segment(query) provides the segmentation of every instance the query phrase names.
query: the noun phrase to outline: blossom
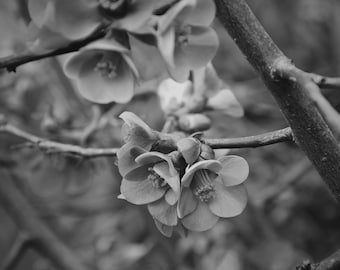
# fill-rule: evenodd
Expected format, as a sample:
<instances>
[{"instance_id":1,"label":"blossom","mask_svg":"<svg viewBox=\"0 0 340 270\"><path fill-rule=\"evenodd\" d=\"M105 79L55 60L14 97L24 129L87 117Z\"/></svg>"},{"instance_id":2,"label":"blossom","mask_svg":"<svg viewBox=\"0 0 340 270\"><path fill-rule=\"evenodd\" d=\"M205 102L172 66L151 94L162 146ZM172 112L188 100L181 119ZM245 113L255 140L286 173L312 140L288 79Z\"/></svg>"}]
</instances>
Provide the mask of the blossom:
<instances>
[{"instance_id":1,"label":"blossom","mask_svg":"<svg viewBox=\"0 0 340 270\"><path fill-rule=\"evenodd\" d=\"M147 150L150 150L152 145L155 141L159 139L158 132L152 129L142 120L138 116L131 112L126 112L122 113L119 117L124 121L122 128L123 139L125 143L134 144L132 145L137 145Z\"/></svg>"},{"instance_id":2,"label":"blossom","mask_svg":"<svg viewBox=\"0 0 340 270\"><path fill-rule=\"evenodd\" d=\"M102 25L106 25L110 24L113 28L123 29L129 31L135 31L145 23L150 17L155 8L160 6L160 0L136 0L132 1L128 0L74 0L70 1L66 0L29 0L28 7L30 13L33 20L39 27L44 25L70 39L78 39L86 37Z\"/></svg>"},{"instance_id":3,"label":"blossom","mask_svg":"<svg viewBox=\"0 0 340 270\"><path fill-rule=\"evenodd\" d=\"M147 124L136 115L131 112L124 112L119 116L125 122L122 126L122 133L125 144L121 147L117 153L118 161L118 168L120 172L123 177L130 171L138 167L139 165L135 160L138 156L150 150L152 146L159 138L158 133L150 128Z\"/></svg>"},{"instance_id":4,"label":"blossom","mask_svg":"<svg viewBox=\"0 0 340 270\"><path fill-rule=\"evenodd\" d=\"M134 94L135 78L139 75L129 55L129 50L125 47L113 39L102 39L89 44L73 55L66 62L64 68L66 75L72 79L75 79L78 89L83 96L90 101L103 104L112 102L123 103L130 101Z\"/></svg>"},{"instance_id":5,"label":"blossom","mask_svg":"<svg viewBox=\"0 0 340 270\"><path fill-rule=\"evenodd\" d=\"M176 80L182 82L188 79L190 70L196 69L201 67L208 63L214 56L217 50L219 42L217 34L212 28L208 27L214 19L215 13L215 6L213 0L182 0L177 3L167 11L164 15L160 16L157 26L156 35L159 49L167 65L168 70L171 76Z\"/></svg>"},{"instance_id":6,"label":"blossom","mask_svg":"<svg viewBox=\"0 0 340 270\"><path fill-rule=\"evenodd\" d=\"M244 210L247 202L247 194L243 183L247 177L249 172L249 168L247 163L242 157L230 155L221 157L216 160L205 160L199 161L188 168L181 181L181 193L177 210L182 223L187 229L195 231L204 231L209 229L216 224L220 217L224 218L231 217L238 215Z\"/></svg>"},{"instance_id":7,"label":"blossom","mask_svg":"<svg viewBox=\"0 0 340 270\"><path fill-rule=\"evenodd\" d=\"M180 184L179 175L172 162L170 157L164 154L157 152L148 152L138 156L135 160L138 166L126 173L121 184L121 193L126 200L136 205L148 204L148 209L153 218L157 220L161 223L170 226L175 226L177 223L176 203L178 200L180 193Z\"/></svg>"}]
</instances>

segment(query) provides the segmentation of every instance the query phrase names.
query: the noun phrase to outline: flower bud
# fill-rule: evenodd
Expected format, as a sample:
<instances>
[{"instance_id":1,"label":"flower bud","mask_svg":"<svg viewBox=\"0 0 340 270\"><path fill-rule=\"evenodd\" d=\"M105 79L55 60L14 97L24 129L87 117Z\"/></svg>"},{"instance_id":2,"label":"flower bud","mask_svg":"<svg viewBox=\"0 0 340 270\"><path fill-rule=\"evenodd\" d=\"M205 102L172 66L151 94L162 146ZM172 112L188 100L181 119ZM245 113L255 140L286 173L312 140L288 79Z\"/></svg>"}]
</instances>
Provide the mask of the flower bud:
<instances>
[{"instance_id":1,"label":"flower bud","mask_svg":"<svg viewBox=\"0 0 340 270\"><path fill-rule=\"evenodd\" d=\"M215 158L215 154L212 148L209 146L205 144L201 144L200 148L201 148L200 158L207 160L210 160Z\"/></svg>"},{"instance_id":2,"label":"flower bud","mask_svg":"<svg viewBox=\"0 0 340 270\"><path fill-rule=\"evenodd\" d=\"M244 115L244 111L242 106L241 105L237 100L232 92L228 89L224 89L220 91L217 94L212 97L208 99L207 106L209 109L222 111L224 114L229 115L235 117L241 117Z\"/></svg>"},{"instance_id":3,"label":"flower bud","mask_svg":"<svg viewBox=\"0 0 340 270\"><path fill-rule=\"evenodd\" d=\"M188 114L179 117L179 126L181 130L188 132L192 132L203 131L209 129L211 125L211 120L206 116L202 114Z\"/></svg>"},{"instance_id":4,"label":"flower bud","mask_svg":"<svg viewBox=\"0 0 340 270\"><path fill-rule=\"evenodd\" d=\"M195 162L198 158L200 154L201 150L200 147L200 143L197 139L190 137L180 140L177 144L178 150L179 150L185 160L187 164L191 164Z\"/></svg>"}]
</instances>

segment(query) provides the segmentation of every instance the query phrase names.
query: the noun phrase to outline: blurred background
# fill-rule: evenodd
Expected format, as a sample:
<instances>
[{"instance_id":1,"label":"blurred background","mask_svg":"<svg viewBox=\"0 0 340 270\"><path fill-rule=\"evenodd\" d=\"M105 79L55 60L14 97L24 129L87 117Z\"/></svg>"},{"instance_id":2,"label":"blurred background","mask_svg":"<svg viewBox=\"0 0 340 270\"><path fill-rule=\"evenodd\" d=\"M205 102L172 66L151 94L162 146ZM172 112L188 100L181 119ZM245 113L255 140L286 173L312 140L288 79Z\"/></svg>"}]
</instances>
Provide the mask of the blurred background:
<instances>
[{"instance_id":1,"label":"blurred background","mask_svg":"<svg viewBox=\"0 0 340 270\"><path fill-rule=\"evenodd\" d=\"M294 269L306 259L319 261L340 247L340 214L339 209L319 176L296 145L285 143L254 149L233 150L232 152L245 157L250 164L250 175L246 183L250 199L249 205L243 214L235 218L222 220L210 231L203 233L191 233L185 238L175 237L167 239L158 232L147 210L117 199L121 179L113 158L84 159L52 153L44 153L36 149L23 147L23 141L13 136L0 134L0 165L10 170L16 187L32 204L44 222L85 262L99 270L124 269L185 269L276 270ZM0 114L4 114L10 123L39 136L59 141L96 147L117 147L121 145L120 122L116 117L124 110L133 111L154 128L160 128L164 120L156 93L139 94L129 105L112 105L104 108L105 115L97 122L101 109L81 98L63 73L59 59L46 59L41 61L21 66L15 74L0 70ZM248 0L249 4L279 47L301 68L308 71L330 76L340 76L340 32L340 2L335 0L296 0L284 1ZM257 75L219 23L215 21L214 26L219 34L221 42L219 51L213 62L219 74L227 83L245 109L245 117L238 119L214 113L209 114L213 121L213 126L206 134L207 138L230 137L254 135L287 126L275 103ZM2 0L0 4L0 57L20 52L25 48L26 30L24 22L19 15L25 13L14 1ZM0 262L5 259L20 230L0 203ZM33 251L25 253L15 265L15 269L56 269L48 259ZM326 90L325 94L336 108L340 105L340 90Z\"/></svg>"}]
</instances>

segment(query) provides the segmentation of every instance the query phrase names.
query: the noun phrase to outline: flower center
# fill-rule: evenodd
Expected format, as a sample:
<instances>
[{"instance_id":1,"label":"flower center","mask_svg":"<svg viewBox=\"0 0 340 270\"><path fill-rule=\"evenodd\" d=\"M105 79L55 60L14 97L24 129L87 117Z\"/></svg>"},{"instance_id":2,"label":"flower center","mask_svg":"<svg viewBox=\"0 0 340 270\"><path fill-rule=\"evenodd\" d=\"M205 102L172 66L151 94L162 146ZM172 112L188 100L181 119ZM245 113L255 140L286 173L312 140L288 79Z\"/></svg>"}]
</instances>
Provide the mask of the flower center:
<instances>
[{"instance_id":1,"label":"flower center","mask_svg":"<svg viewBox=\"0 0 340 270\"><path fill-rule=\"evenodd\" d=\"M148 177L148 180L151 181L153 187L158 188L163 188L167 186L168 185L164 178L162 178L158 173L157 174L153 168L149 168L148 170L150 173Z\"/></svg>"},{"instance_id":2,"label":"flower center","mask_svg":"<svg viewBox=\"0 0 340 270\"><path fill-rule=\"evenodd\" d=\"M104 59L97 63L97 64L95 68L95 71L98 72L104 77L111 79L117 77L117 63L114 63L112 60Z\"/></svg>"},{"instance_id":3,"label":"flower center","mask_svg":"<svg viewBox=\"0 0 340 270\"><path fill-rule=\"evenodd\" d=\"M188 25L183 25L185 26L181 26L176 29L176 44L180 46L187 46L189 41L189 35L191 35L192 31L192 27Z\"/></svg>"},{"instance_id":4,"label":"flower center","mask_svg":"<svg viewBox=\"0 0 340 270\"><path fill-rule=\"evenodd\" d=\"M126 14L128 6L130 5L133 0L98 0L100 7L105 13L106 14L113 17L122 17Z\"/></svg>"},{"instance_id":5,"label":"flower center","mask_svg":"<svg viewBox=\"0 0 340 270\"><path fill-rule=\"evenodd\" d=\"M212 183L211 178L209 175L209 171L207 170L200 170L195 174L195 178L192 183L192 188L193 192L201 201L206 203L208 202L215 197L215 189Z\"/></svg>"}]
</instances>

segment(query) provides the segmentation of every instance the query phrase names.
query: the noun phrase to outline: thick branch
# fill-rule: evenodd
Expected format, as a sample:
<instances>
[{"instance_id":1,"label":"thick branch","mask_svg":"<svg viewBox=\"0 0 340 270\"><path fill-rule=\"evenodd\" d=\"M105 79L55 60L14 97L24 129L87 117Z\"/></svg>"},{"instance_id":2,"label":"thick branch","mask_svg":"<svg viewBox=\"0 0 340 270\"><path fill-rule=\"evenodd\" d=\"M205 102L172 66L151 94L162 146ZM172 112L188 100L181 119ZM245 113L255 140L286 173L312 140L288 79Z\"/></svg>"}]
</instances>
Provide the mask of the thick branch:
<instances>
[{"instance_id":1,"label":"thick branch","mask_svg":"<svg viewBox=\"0 0 340 270\"><path fill-rule=\"evenodd\" d=\"M0 170L0 201L8 214L14 219L20 230L27 234L31 240L33 248L37 249L41 253L51 260L58 269L69 270L88 270L89 268L77 259L77 255L60 240L55 235L38 216L38 214L27 199L21 194L13 184L8 173L3 170Z\"/></svg>"},{"instance_id":2,"label":"thick branch","mask_svg":"<svg viewBox=\"0 0 340 270\"><path fill-rule=\"evenodd\" d=\"M284 55L269 36L254 15L244 0L215 0L217 6L218 16L222 23L236 43L256 70L260 73L265 83L272 94L275 98L293 131L294 137L301 148L312 162L326 183L339 203L340 201L340 150L335 139L312 100L308 91L297 79L291 72L295 67Z\"/></svg>"},{"instance_id":3,"label":"thick branch","mask_svg":"<svg viewBox=\"0 0 340 270\"><path fill-rule=\"evenodd\" d=\"M42 59L50 57L64 54L77 51L81 48L90 43L105 36L105 30L97 32L90 36L86 38L81 40L77 40L65 45L66 46L51 51L39 53L32 53L30 52L19 55L11 56L0 59L0 69L6 68L10 73L11 71L15 72L16 68L24 64Z\"/></svg>"},{"instance_id":4,"label":"thick branch","mask_svg":"<svg viewBox=\"0 0 340 270\"><path fill-rule=\"evenodd\" d=\"M315 264L312 265L312 270L339 270L340 268L340 250L338 250L330 256L319 263Z\"/></svg>"},{"instance_id":5,"label":"thick branch","mask_svg":"<svg viewBox=\"0 0 340 270\"><path fill-rule=\"evenodd\" d=\"M264 146L284 142L293 141L292 133L290 128L283 129L258 135L254 136L234 138L210 139L205 139L204 142L210 146L215 149L222 148L248 148L248 147L252 148Z\"/></svg>"}]
</instances>

